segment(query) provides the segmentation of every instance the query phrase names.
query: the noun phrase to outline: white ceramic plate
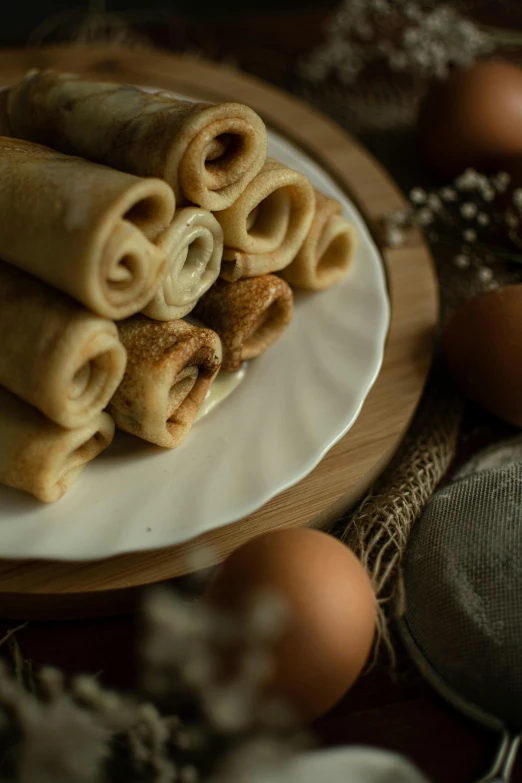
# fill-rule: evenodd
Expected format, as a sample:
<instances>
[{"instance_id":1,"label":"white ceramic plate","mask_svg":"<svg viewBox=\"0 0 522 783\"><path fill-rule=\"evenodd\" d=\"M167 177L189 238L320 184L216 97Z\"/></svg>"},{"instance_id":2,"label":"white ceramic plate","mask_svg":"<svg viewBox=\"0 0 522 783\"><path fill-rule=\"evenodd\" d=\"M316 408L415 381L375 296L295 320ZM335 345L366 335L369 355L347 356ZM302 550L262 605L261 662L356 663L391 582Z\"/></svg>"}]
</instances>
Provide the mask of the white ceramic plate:
<instances>
[{"instance_id":1,"label":"white ceramic plate","mask_svg":"<svg viewBox=\"0 0 522 783\"><path fill-rule=\"evenodd\" d=\"M342 202L345 214L357 225L359 237L354 263L346 279L328 292L298 296L294 319L282 339L263 356L251 363L244 383L217 409L195 425L187 441L177 450L165 451L119 432L111 448L88 466L68 494L54 505L43 505L23 493L0 486L0 558L96 559L128 552L173 545L246 516L265 504L270 498L305 477L354 422L380 369L389 321L389 305L382 259L360 215L348 197L316 163L285 139L270 132L269 155L306 174L315 187Z\"/></svg>"}]
</instances>

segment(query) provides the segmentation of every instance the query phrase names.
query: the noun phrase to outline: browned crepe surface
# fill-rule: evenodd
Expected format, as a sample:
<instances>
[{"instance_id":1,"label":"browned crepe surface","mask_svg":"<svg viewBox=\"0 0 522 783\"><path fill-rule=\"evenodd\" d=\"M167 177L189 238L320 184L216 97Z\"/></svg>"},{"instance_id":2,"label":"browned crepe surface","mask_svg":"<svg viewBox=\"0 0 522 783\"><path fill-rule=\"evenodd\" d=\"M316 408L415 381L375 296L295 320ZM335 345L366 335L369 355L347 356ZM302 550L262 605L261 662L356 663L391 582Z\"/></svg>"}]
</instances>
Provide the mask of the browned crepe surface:
<instances>
[{"instance_id":1,"label":"browned crepe surface","mask_svg":"<svg viewBox=\"0 0 522 783\"><path fill-rule=\"evenodd\" d=\"M153 321L141 315L118 324L121 340L127 351L128 361L125 375L109 406L109 410L119 428L158 445L168 448L174 448L182 442L189 432L210 385L221 365L221 346L218 336L209 329L203 329L181 320L165 322Z\"/></svg>"},{"instance_id":2,"label":"browned crepe surface","mask_svg":"<svg viewBox=\"0 0 522 783\"><path fill-rule=\"evenodd\" d=\"M200 300L194 311L194 315L219 335L223 348L223 370L234 371L240 368L242 361L254 358L262 353L280 337L290 322L293 311L293 298L291 289L285 281L275 275L266 275L230 283L220 279Z\"/></svg>"}]
</instances>

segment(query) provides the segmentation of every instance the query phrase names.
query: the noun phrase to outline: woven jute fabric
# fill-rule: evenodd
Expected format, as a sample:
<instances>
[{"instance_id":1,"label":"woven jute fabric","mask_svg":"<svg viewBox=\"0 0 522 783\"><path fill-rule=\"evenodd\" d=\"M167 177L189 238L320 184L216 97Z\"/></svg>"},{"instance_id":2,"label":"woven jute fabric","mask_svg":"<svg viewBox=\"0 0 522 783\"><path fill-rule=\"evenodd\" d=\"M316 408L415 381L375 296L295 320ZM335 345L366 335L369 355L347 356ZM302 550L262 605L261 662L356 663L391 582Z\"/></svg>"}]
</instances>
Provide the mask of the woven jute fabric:
<instances>
[{"instance_id":1,"label":"woven jute fabric","mask_svg":"<svg viewBox=\"0 0 522 783\"><path fill-rule=\"evenodd\" d=\"M382 645L386 647L393 662L394 652L388 629L388 622L394 609L400 568L413 526L450 466L456 451L463 408L463 399L438 362L431 372L422 400L407 434L395 457L370 492L353 512L339 521L332 532L344 542L358 555L373 581L378 603L378 637L374 652L377 657Z\"/></svg>"}]
</instances>

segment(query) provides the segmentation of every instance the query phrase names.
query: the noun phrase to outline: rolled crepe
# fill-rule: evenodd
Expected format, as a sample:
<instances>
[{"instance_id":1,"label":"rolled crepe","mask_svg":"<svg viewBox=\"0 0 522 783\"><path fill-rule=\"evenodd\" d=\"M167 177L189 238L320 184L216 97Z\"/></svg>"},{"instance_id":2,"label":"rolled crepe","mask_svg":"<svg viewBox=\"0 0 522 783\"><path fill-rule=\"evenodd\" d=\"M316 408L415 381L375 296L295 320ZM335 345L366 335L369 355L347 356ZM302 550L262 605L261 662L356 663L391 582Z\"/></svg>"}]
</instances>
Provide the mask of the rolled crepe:
<instances>
[{"instance_id":1,"label":"rolled crepe","mask_svg":"<svg viewBox=\"0 0 522 783\"><path fill-rule=\"evenodd\" d=\"M344 277L352 261L356 240L356 231L352 223L341 214L342 210L341 204L315 190L316 205L314 217L308 235L293 261L281 272L281 276L292 285L310 290L322 290L330 287Z\"/></svg>"},{"instance_id":2,"label":"rolled crepe","mask_svg":"<svg viewBox=\"0 0 522 783\"><path fill-rule=\"evenodd\" d=\"M225 246L221 271L221 276L230 282L246 277L251 277L278 271L289 265L299 250L309 230L313 218L315 201L313 187L305 176L274 160L268 159L260 172L248 186L242 195L231 207L216 214L223 229Z\"/></svg>"},{"instance_id":3,"label":"rolled crepe","mask_svg":"<svg viewBox=\"0 0 522 783\"><path fill-rule=\"evenodd\" d=\"M248 107L235 103L212 105L179 100L164 93L152 94L131 86L103 83L50 70L43 71L33 70L9 90L8 113L14 135L51 146L68 153L80 155L137 175L160 177L170 184L179 200L184 200L211 210L223 209L234 202L263 165L267 150L267 135L265 126L257 114Z\"/></svg>"},{"instance_id":4,"label":"rolled crepe","mask_svg":"<svg viewBox=\"0 0 522 783\"><path fill-rule=\"evenodd\" d=\"M223 247L223 232L216 218L209 211L198 208L187 207L177 212L171 225L158 241L158 245L167 258L166 275L161 286L153 299L142 311L151 318L164 321L182 318L192 310L198 300L216 280L220 271Z\"/></svg>"},{"instance_id":5,"label":"rolled crepe","mask_svg":"<svg viewBox=\"0 0 522 783\"><path fill-rule=\"evenodd\" d=\"M0 261L0 384L19 397L37 408L53 421L65 428L82 428L105 408L122 379L126 362L126 353L120 342L114 322L98 317L72 300L30 276Z\"/></svg>"},{"instance_id":6,"label":"rolled crepe","mask_svg":"<svg viewBox=\"0 0 522 783\"><path fill-rule=\"evenodd\" d=\"M44 147L16 139L0 137L0 257L68 294L99 315L118 320L141 310L154 295L160 284L165 268L165 254L147 238L156 239L171 221L174 213L174 199L171 189L161 180L141 179L77 158L66 156Z\"/></svg>"},{"instance_id":7,"label":"rolled crepe","mask_svg":"<svg viewBox=\"0 0 522 783\"><path fill-rule=\"evenodd\" d=\"M152 321L141 315L118 324L120 338L128 353L128 363L125 375L109 406L109 410L119 428L160 446L171 448L177 447L186 437L203 402L209 387L221 364L221 346L218 336L209 329L203 329L180 320L165 322Z\"/></svg>"},{"instance_id":8,"label":"rolled crepe","mask_svg":"<svg viewBox=\"0 0 522 783\"><path fill-rule=\"evenodd\" d=\"M291 321L293 309L293 297L291 289L285 281L275 275L266 275L255 278L229 283L219 279L216 283L201 299L194 310L194 315L218 334L222 342L223 354L222 366L225 371L237 371L243 361L257 357L278 339Z\"/></svg>"},{"instance_id":9,"label":"rolled crepe","mask_svg":"<svg viewBox=\"0 0 522 783\"><path fill-rule=\"evenodd\" d=\"M0 483L29 492L43 502L54 502L63 496L75 481L87 463L110 445L114 434L114 423L108 414L100 413L86 425L77 429L65 429L46 419L41 413L6 390L0 388Z\"/></svg>"}]
</instances>

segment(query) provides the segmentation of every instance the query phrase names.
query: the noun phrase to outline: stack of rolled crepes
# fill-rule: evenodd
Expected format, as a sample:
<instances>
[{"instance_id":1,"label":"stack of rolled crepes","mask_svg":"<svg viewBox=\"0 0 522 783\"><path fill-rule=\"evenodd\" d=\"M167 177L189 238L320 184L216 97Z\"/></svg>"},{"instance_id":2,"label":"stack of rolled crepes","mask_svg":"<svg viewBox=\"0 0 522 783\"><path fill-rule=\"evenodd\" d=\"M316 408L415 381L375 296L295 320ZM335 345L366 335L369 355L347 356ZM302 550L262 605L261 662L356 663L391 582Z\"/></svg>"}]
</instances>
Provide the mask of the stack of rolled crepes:
<instances>
[{"instance_id":1,"label":"stack of rolled crepes","mask_svg":"<svg viewBox=\"0 0 522 783\"><path fill-rule=\"evenodd\" d=\"M251 108L235 103L212 105L51 71L32 70L16 85L0 92L0 298L0 433L0 481L29 491L44 501L54 500L64 493L84 464L110 443L115 425L162 447L177 447L187 435L218 371L234 371L274 343L291 321L293 305L292 285L318 291L333 284L345 274L353 255L355 232L337 202L315 191L305 176L267 157L267 134L263 122Z\"/></svg>"}]
</instances>

